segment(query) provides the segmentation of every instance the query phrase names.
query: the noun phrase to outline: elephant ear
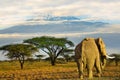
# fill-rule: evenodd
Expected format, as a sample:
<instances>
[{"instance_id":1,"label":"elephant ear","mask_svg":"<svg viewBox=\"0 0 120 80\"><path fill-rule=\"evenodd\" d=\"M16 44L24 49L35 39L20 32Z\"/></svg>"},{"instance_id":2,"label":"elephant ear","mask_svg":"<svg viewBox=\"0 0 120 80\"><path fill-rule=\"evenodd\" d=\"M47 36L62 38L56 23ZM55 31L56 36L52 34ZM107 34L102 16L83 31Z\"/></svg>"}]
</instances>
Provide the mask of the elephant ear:
<instances>
[{"instance_id":1,"label":"elephant ear","mask_svg":"<svg viewBox=\"0 0 120 80\"><path fill-rule=\"evenodd\" d=\"M106 48L104 43L102 39L103 38L97 38L96 41L96 43L98 47L100 54L102 57L106 57L107 53L106 52Z\"/></svg>"},{"instance_id":2,"label":"elephant ear","mask_svg":"<svg viewBox=\"0 0 120 80\"><path fill-rule=\"evenodd\" d=\"M98 47L100 55L101 61L101 67L103 70L106 64L106 60L107 56L105 45L102 39L103 38L97 38L96 41L96 43Z\"/></svg>"}]
</instances>

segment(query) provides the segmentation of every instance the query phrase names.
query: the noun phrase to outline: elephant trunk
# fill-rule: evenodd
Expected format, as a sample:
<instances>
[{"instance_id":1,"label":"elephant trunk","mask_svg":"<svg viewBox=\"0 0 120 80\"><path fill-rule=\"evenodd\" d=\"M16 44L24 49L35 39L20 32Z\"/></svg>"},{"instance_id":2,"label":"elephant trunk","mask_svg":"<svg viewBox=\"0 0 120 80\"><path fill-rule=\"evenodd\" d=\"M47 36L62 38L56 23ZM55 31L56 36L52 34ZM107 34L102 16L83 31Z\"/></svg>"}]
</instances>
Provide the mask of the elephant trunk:
<instances>
[{"instance_id":1,"label":"elephant trunk","mask_svg":"<svg viewBox=\"0 0 120 80\"><path fill-rule=\"evenodd\" d=\"M106 56L105 58L103 57L102 56L101 67L102 71L106 65Z\"/></svg>"},{"instance_id":2,"label":"elephant trunk","mask_svg":"<svg viewBox=\"0 0 120 80\"><path fill-rule=\"evenodd\" d=\"M102 59L101 64L101 69L103 70L106 65L106 64L107 59L114 59L115 57L114 56L112 57L108 55L104 56L102 56L102 57L101 61Z\"/></svg>"}]
</instances>

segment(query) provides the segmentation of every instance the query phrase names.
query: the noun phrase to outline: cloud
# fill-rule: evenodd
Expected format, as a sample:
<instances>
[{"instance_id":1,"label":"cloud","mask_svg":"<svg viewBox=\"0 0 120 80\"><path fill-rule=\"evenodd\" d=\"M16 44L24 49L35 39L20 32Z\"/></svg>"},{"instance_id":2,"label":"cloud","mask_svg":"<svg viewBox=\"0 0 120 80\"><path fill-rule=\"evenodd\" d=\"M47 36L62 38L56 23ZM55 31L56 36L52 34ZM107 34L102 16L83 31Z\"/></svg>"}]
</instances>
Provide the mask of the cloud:
<instances>
[{"instance_id":1,"label":"cloud","mask_svg":"<svg viewBox=\"0 0 120 80\"><path fill-rule=\"evenodd\" d=\"M85 20L92 20L90 19L101 20L114 20L118 21L120 16L120 9L119 11L120 1L118 0L89 0L89 3L88 0L46 0L48 1L42 0L12 0L12 3L11 0L1 0L0 3L0 28L2 28L19 24L21 24L25 23L27 19L33 16L39 15L42 16L49 14L51 14L55 16L77 16L88 15L87 19Z\"/></svg>"},{"instance_id":2,"label":"cloud","mask_svg":"<svg viewBox=\"0 0 120 80\"><path fill-rule=\"evenodd\" d=\"M103 33L107 32L106 31L110 33L120 33L120 24L115 24L111 25L106 25L106 27L102 28L97 28L97 31Z\"/></svg>"},{"instance_id":3,"label":"cloud","mask_svg":"<svg viewBox=\"0 0 120 80\"><path fill-rule=\"evenodd\" d=\"M0 34L0 38L26 38L35 37L44 36L48 36L61 37L68 37L79 36L87 34L93 34L97 32L88 32L90 33L86 32L88 33L47 33L49 34L41 33L36 33L26 34L28 33L24 34L20 34L16 33L10 34Z\"/></svg>"},{"instance_id":4,"label":"cloud","mask_svg":"<svg viewBox=\"0 0 120 80\"><path fill-rule=\"evenodd\" d=\"M79 33L75 32L77 33L47 33L49 34L41 33L34 33L26 34L28 33L24 34L20 34L16 33L10 34L0 34L0 38L26 38L35 37L44 36L48 36L61 37L70 37L79 36L79 37L83 35L92 34L98 33L96 32L85 32Z\"/></svg>"}]
</instances>

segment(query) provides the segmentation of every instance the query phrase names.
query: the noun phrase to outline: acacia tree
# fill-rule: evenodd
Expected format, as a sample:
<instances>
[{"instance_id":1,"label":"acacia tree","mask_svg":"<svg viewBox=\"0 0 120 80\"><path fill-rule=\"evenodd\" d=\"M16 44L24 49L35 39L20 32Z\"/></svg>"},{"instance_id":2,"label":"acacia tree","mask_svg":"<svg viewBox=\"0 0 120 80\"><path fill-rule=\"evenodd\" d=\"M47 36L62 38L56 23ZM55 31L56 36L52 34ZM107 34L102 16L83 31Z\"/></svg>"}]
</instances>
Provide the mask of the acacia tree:
<instances>
[{"instance_id":1,"label":"acacia tree","mask_svg":"<svg viewBox=\"0 0 120 80\"><path fill-rule=\"evenodd\" d=\"M38 51L36 47L30 44L9 44L11 45L7 45L0 47L0 50L3 50L3 53L7 53L8 54L4 55L11 59L15 59L14 58L18 59L18 60L20 64L21 69L23 69L24 62L26 57L28 57L32 56L32 54Z\"/></svg>"},{"instance_id":2,"label":"acacia tree","mask_svg":"<svg viewBox=\"0 0 120 80\"><path fill-rule=\"evenodd\" d=\"M69 39L68 41L67 38L59 38L44 36L40 37L36 37L31 39L25 40L24 41L25 43L29 43L33 44L37 46L37 48L39 48L43 51L48 54L50 58L51 64L53 67L55 65L56 59L63 51L64 53L64 50L69 49L69 48L74 46L73 41L72 43Z\"/></svg>"}]
</instances>

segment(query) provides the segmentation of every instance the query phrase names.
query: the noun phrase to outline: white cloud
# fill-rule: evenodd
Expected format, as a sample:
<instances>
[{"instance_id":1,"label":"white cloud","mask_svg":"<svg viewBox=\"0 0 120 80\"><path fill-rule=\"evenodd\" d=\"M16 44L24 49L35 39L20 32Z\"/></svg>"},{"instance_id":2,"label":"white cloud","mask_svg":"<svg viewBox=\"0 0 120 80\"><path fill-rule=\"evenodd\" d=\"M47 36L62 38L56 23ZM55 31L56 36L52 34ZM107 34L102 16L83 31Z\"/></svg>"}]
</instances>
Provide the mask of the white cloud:
<instances>
[{"instance_id":1,"label":"white cloud","mask_svg":"<svg viewBox=\"0 0 120 80\"><path fill-rule=\"evenodd\" d=\"M22 34L15 33L11 34L0 34L0 38L26 38L35 37L44 36L48 36L61 37L69 37L76 36L80 36L84 34L88 34L89 33L47 33L49 34L41 33L36 33L26 34ZM95 32L90 32L89 34L93 34Z\"/></svg>"},{"instance_id":2,"label":"white cloud","mask_svg":"<svg viewBox=\"0 0 120 80\"><path fill-rule=\"evenodd\" d=\"M48 36L61 37L69 37L80 36L90 34L94 34L98 32L83 32L81 33L47 33L49 34L41 33L36 33L26 34L28 33L24 34L20 34L16 33L10 34L0 34L0 38L26 38L35 37L44 36Z\"/></svg>"},{"instance_id":3,"label":"white cloud","mask_svg":"<svg viewBox=\"0 0 120 80\"><path fill-rule=\"evenodd\" d=\"M103 33L107 32L112 33L120 33L120 24L115 24L113 25L106 25L106 27L102 28L98 28L97 31Z\"/></svg>"},{"instance_id":4,"label":"white cloud","mask_svg":"<svg viewBox=\"0 0 120 80\"><path fill-rule=\"evenodd\" d=\"M12 0L12 3L11 0L1 0L0 3L0 28L7 27L5 26L10 26L18 24L23 23L27 20L26 19L32 16L34 16L42 14L42 16L47 14L51 14L57 16L70 16L68 15L76 16L89 15L88 20L94 19L97 20L120 20L119 18L120 16L120 9L119 11L120 1L118 0L88 0L90 1L86 0L46 0L48 1L42 0Z\"/></svg>"}]
</instances>

